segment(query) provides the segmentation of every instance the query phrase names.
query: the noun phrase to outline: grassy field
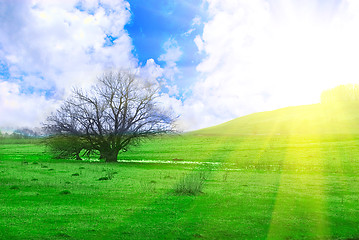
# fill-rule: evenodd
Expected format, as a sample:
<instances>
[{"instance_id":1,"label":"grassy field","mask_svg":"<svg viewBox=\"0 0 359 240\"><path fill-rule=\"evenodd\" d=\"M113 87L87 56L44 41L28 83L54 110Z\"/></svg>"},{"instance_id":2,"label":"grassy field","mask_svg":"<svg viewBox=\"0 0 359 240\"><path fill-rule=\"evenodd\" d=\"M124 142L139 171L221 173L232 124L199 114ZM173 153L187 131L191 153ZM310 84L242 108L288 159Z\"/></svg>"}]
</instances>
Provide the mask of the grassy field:
<instances>
[{"instance_id":1,"label":"grassy field","mask_svg":"<svg viewBox=\"0 0 359 240\"><path fill-rule=\"evenodd\" d=\"M42 144L21 142L2 142L0 148L0 239L213 239L359 239L359 135L251 135L244 136L221 135L187 134L175 136L159 137L119 155L120 164L108 164L99 162L64 160L53 160ZM183 195L175 191L179 185L189 180L202 181L203 187L197 195ZM98 180L106 177L110 180Z\"/></svg>"},{"instance_id":2,"label":"grassy field","mask_svg":"<svg viewBox=\"0 0 359 240\"><path fill-rule=\"evenodd\" d=\"M359 109L359 103L338 103L336 104L316 104L290 107L279 109L272 111L254 113L243 117L237 118L222 124L197 131L198 134L213 135L237 135L250 134L255 135L262 134L268 135L284 134L289 135L305 134L309 135L316 134L320 135L327 134L359 134L359 115L357 109Z\"/></svg>"}]
</instances>

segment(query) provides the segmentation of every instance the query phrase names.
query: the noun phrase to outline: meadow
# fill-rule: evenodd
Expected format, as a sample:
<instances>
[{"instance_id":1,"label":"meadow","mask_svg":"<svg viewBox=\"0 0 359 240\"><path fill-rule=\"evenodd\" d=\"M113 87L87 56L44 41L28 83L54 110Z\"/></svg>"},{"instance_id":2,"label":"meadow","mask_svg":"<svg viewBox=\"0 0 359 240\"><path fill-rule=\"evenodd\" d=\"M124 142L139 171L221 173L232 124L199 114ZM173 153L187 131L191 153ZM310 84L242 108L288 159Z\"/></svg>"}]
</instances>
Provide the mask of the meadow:
<instances>
[{"instance_id":1,"label":"meadow","mask_svg":"<svg viewBox=\"0 0 359 240\"><path fill-rule=\"evenodd\" d=\"M359 135L322 134L318 135L277 135L218 135L200 133L166 136L152 139L119 155L119 163L106 163L86 159L82 161L62 159L54 159L40 141L7 141L0 143L0 239L202 239L359 239ZM201 186L196 193L178 191L178 186L187 182L190 186L200 182Z\"/></svg>"}]
</instances>

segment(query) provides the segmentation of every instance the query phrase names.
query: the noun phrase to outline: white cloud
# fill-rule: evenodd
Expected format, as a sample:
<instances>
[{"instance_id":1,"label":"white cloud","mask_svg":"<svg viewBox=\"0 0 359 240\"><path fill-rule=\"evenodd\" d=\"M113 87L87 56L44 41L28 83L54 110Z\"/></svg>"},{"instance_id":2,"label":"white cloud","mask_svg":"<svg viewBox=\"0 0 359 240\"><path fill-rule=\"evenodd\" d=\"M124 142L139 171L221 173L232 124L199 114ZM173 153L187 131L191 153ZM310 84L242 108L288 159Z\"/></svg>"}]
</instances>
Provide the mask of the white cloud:
<instances>
[{"instance_id":1,"label":"white cloud","mask_svg":"<svg viewBox=\"0 0 359 240\"><path fill-rule=\"evenodd\" d=\"M177 62L183 54L177 42L171 37L163 46L165 53L158 58L166 63L163 69L153 59L149 59L143 67L138 66L138 61L131 53L133 47L131 39L123 27L131 18L128 1L94 0L79 1L75 0L61 1L34 0L32 1L0 1L0 62L5 64L10 76L0 78L0 128L28 127L39 126L50 112L55 110L61 102L71 91L74 86L86 88L92 85L96 78L105 70L116 68L128 69L134 69L135 73L168 89L168 94L162 94L163 105L180 112L182 102L170 96L178 94L178 89L173 81L175 74L179 73ZM56 96L46 97L46 92L53 92ZM169 85L167 79L173 80Z\"/></svg>"},{"instance_id":2,"label":"white cloud","mask_svg":"<svg viewBox=\"0 0 359 240\"><path fill-rule=\"evenodd\" d=\"M18 84L0 81L0 109L1 123L0 121L2 127L18 127L31 126L35 127L39 125L52 110L56 103L52 101L47 100L43 95L26 95L21 93Z\"/></svg>"},{"instance_id":3,"label":"white cloud","mask_svg":"<svg viewBox=\"0 0 359 240\"><path fill-rule=\"evenodd\" d=\"M195 43L200 53L201 52L204 50L204 44L202 39L200 35L197 35L194 40Z\"/></svg>"},{"instance_id":4,"label":"white cloud","mask_svg":"<svg viewBox=\"0 0 359 240\"><path fill-rule=\"evenodd\" d=\"M145 66L140 69L141 73L140 73L142 78L147 79L156 79L160 78L163 74L163 70L159 65L155 63L154 59L148 59L145 65Z\"/></svg>"},{"instance_id":5,"label":"white cloud","mask_svg":"<svg viewBox=\"0 0 359 240\"><path fill-rule=\"evenodd\" d=\"M182 35L187 36L192 35L190 34L196 30L197 29L193 28L190 28L190 29Z\"/></svg>"},{"instance_id":6,"label":"white cloud","mask_svg":"<svg viewBox=\"0 0 359 240\"><path fill-rule=\"evenodd\" d=\"M175 119L175 124L176 129L180 131L184 131L189 129L188 122L187 122L181 117L182 118L177 118L178 115L183 113L183 105L182 101L171 96L169 95L171 94L162 93L159 97L158 101L160 104L159 106L167 111L168 113L172 114Z\"/></svg>"},{"instance_id":7,"label":"white cloud","mask_svg":"<svg viewBox=\"0 0 359 240\"><path fill-rule=\"evenodd\" d=\"M48 111L76 85L84 87L91 85L97 75L105 69L121 67L138 69L141 76L158 81L168 89L168 93L160 95L164 105L172 107L175 112L182 115L178 122L182 129L195 129L212 125L249 113L293 105L305 104L319 101L320 91L340 84L359 81L359 32L359 6L357 0L341 0L337 6L333 7L334 1L263 0L207 0L209 21L205 22L199 17L193 19L192 29L204 25L203 34L192 36L199 52L205 56L197 68L200 77L188 92L190 96L183 101L173 98L179 93L175 80L182 74L177 64L184 53L174 38L170 38L163 46L164 53L156 60L165 62L165 67L161 68L152 58L142 67L137 66L138 61L131 53L133 46L130 38L124 27L131 17L128 2L124 0L82 0L80 6L77 0L60 1L34 0L22 1L0 1L0 62L9 70L10 78L0 78L0 127L11 125L33 125L42 122ZM57 94L50 99L39 90L53 91ZM34 93L24 93L24 89L33 89Z\"/></svg>"},{"instance_id":8,"label":"white cloud","mask_svg":"<svg viewBox=\"0 0 359 240\"><path fill-rule=\"evenodd\" d=\"M131 39L124 29L125 24L130 20L129 3L123 0L116 1L100 0L101 4L97 1L81 1L81 11L76 8L79 1L75 0L60 1L34 0L32 1L0 1L0 59L7 67L10 75L9 79L3 79L1 86L0 126L10 125L37 124L45 119L41 109L51 106L55 102L38 93L44 90L56 89L56 95L51 99L60 99L68 93L74 85L87 86L91 84L99 73L106 69L122 67L123 68L133 68L137 66L137 60L133 57L131 52L133 48ZM34 89L34 94L22 93L24 89ZM113 37L113 43L107 39L107 35Z\"/></svg>"},{"instance_id":9,"label":"white cloud","mask_svg":"<svg viewBox=\"0 0 359 240\"><path fill-rule=\"evenodd\" d=\"M179 73L179 70L177 66L177 61L179 61L183 53L182 52L176 40L172 38L169 38L164 44L163 49L164 47L165 53L159 56L158 60L160 61L164 61L166 64L164 68L164 76L169 79L173 81L174 80L174 76Z\"/></svg>"},{"instance_id":10,"label":"white cloud","mask_svg":"<svg viewBox=\"0 0 359 240\"><path fill-rule=\"evenodd\" d=\"M165 65L163 69L162 67L162 83L163 87L167 88L168 92L170 96L174 97L179 95L179 91L175 81L180 75L181 77L181 72L178 67L177 63L181 58L183 53L177 42L174 38L171 37L164 43L163 48L166 52L159 56L158 60L161 61L165 62Z\"/></svg>"},{"instance_id":11,"label":"white cloud","mask_svg":"<svg viewBox=\"0 0 359 240\"><path fill-rule=\"evenodd\" d=\"M200 16L196 16L192 21L192 26L196 26L201 24L202 22L202 20Z\"/></svg>"},{"instance_id":12,"label":"white cloud","mask_svg":"<svg viewBox=\"0 0 359 240\"><path fill-rule=\"evenodd\" d=\"M198 27L199 26L200 26L202 21L201 18L202 17L197 16L193 18L192 21L191 27L188 31L183 34L184 36L188 36L192 34L190 33L193 33Z\"/></svg>"},{"instance_id":13,"label":"white cloud","mask_svg":"<svg viewBox=\"0 0 359 240\"><path fill-rule=\"evenodd\" d=\"M210 20L205 23L202 36L197 36L194 40L199 50L207 55L197 67L197 71L202 74L202 79L196 83L192 89L193 95L184 102L184 113L183 117L190 125L192 129L213 125L240 116L254 112L274 109L285 106L307 104L318 102L322 90L341 84L359 81L359 32L359 9L358 2L353 0L342 0L339 7L320 1L307 1L253 0L249 1L243 0L207 0Z\"/></svg>"}]
</instances>

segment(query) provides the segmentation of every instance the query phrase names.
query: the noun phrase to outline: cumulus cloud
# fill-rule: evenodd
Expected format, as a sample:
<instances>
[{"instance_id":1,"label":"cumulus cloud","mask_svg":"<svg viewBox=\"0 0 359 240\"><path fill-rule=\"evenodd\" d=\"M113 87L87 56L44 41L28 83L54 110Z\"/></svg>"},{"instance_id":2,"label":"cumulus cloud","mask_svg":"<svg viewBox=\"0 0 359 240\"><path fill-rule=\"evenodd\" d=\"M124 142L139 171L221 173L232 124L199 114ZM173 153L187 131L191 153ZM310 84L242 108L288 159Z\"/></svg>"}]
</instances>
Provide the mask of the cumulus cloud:
<instances>
[{"instance_id":1,"label":"cumulus cloud","mask_svg":"<svg viewBox=\"0 0 359 240\"><path fill-rule=\"evenodd\" d=\"M39 95L35 94L31 95L22 94L20 91L19 85L15 83L4 82L0 82L0 107L1 125L4 127L9 127L30 126L34 127L43 121L45 116L51 112L53 108L56 104L54 101L46 99L44 95Z\"/></svg>"},{"instance_id":2,"label":"cumulus cloud","mask_svg":"<svg viewBox=\"0 0 359 240\"><path fill-rule=\"evenodd\" d=\"M159 56L158 60L161 61L165 62L164 74L168 79L173 80L174 80L174 76L179 73L179 70L177 66L177 61L179 61L183 53L182 52L177 42L174 38L169 38L164 44L163 49L164 47L165 53Z\"/></svg>"},{"instance_id":3,"label":"cumulus cloud","mask_svg":"<svg viewBox=\"0 0 359 240\"><path fill-rule=\"evenodd\" d=\"M131 38L124 28L130 19L130 6L128 2L123 0L116 1L106 0L80 0L55 1L39 0L17 1L0 1L0 68L2 72L0 77L0 128L32 127L39 126L46 118L50 112L55 110L64 98L68 96L74 86L85 88L91 86L99 75L105 70L117 68L126 69L133 69L134 73L168 90L167 93L162 93L160 97L163 106L179 113L182 102L172 97L178 94L178 89L174 82L174 76L180 72L176 62L180 59L182 52L176 40L172 38L165 42L163 48L164 52L157 60L166 62L164 68L157 64L154 59L148 59L144 66L138 66L138 60L132 54L133 47Z\"/></svg>"},{"instance_id":4,"label":"cumulus cloud","mask_svg":"<svg viewBox=\"0 0 359 240\"><path fill-rule=\"evenodd\" d=\"M145 79L156 79L160 78L163 74L163 69L153 60L155 59L148 59L144 67L141 68L141 77Z\"/></svg>"},{"instance_id":5,"label":"cumulus cloud","mask_svg":"<svg viewBox=\"0 0 359 240\"><path fill-rule=\"evenodd\" d=\"M180 75L181 77L181 72L177 65L177 63L181 58L183 54L183 53L178 43L175 39L171 37L163 44L163 48L165 52L165 53L161 54L158 59L160 61L165 62L165 66L162 69L162 83L164 87L168 89L168 94L171 96L178 96L179 92L178 88L175 81Z\"/></svg>"},{"instance_id":6,"label":"cumulus cloud","mask_svg":"<svg viewBox=\"0 0 359 240\"><path fill-rule=\"evenodd\" d=\"M84 1L70 0L64 1L56 0L52 1L38 0L31 1L0 1L0 62L7 73L8 77L3 77L1 84L1 114L0 125L22 125L26 123L39 123L45 113L39 110L54 103L53 99L61 99L76 85L82 87L90 85L103 70L120 67L127 68L133 68L137 66L137 60L133 56L131 52L133 48L131 39L123 27L131 18L128 1L90 0Z\"/></svg>"},{"instance_id":7,"label":"cumulus cloud","mask_svg":"<svg viewBox=\"0 0 359 240\"><path fill-rule=\"evenodd\" d=\"M208 16L195 18L185 38L192 38L198 49L198 57L204 56L196 68L199 77L186 92L185 96L178 96L184 89L178 89L176 82L182 75L178 63L185 54L174 37L168 39L163 46L163 54L156 59L149 59L144 66L138 67L138 60L132 54L133 44L124 26L131 20L130 4L124 0L52 0L0 1L0 96L0 127L12 125L21 126L39 124L50 110L68 94L73 86L88 87L103 70L121 67L134 69L143 77L159 83L167 89L160 97L163 104L182 116L177 120L181 128L187 130L210 126L245 114L288 106L318 102L322 90L341 84L359 82L359 32L359 5L357 0L325 1L305 0L301 1L291 0L286 1L276 0L206 0ZM156 61L164 62L163 68ZM199 34L199 29L203 25L203 32Z\"/></svg>"},{"instance_id":8,"label":"cumulus cloud","mask_svg":"<svg viewBox=\"0 0 359 240\"><path fill-rule=\"evenodd\" d=\"M323 89L350 82L358 83L359 77L359 69L357 65L359 61L359 35L357 30L359 26L359 6L356 0L343 0L339 4L335 1L319 1L241 0L236 1L226 0L207 0L208 6L209 21L204 23L203 34L196 36L194 40L197 45L199 51L203 51L206 56L197 67L197 71L202 75L201 79L195 83L192 89L192 96L184 101L184 118L193 129L212 125L257 111L271 110L281 107L319 102L320 93Z\"/></svg>"}]
</instances>

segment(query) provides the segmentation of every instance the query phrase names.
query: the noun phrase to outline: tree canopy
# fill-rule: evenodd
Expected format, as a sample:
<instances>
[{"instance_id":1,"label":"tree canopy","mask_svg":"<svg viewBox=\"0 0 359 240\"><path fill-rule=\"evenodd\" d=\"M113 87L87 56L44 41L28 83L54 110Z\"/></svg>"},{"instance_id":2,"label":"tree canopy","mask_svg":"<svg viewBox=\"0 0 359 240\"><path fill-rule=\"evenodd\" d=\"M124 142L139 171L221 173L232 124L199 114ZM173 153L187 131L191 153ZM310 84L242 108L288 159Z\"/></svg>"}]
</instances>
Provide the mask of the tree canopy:
<instances>
[{"instance_id":1,"label":"tree canopy","mask_svg":"<svg viewBox=\"0 0 359 240\"><path fill-rule=\"evenodd\" d=\"M331 104L347 102L359 102L359 84L348 84L346 85L341 85L331 89L322 92L321 97L321 103L327 103Z\"/></svg>"}]
</instances>

